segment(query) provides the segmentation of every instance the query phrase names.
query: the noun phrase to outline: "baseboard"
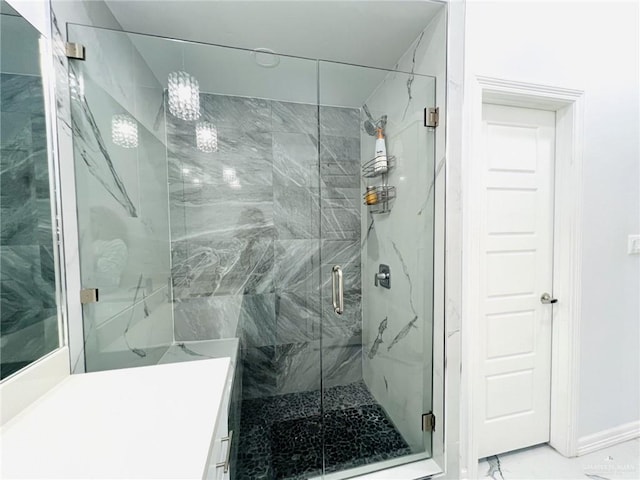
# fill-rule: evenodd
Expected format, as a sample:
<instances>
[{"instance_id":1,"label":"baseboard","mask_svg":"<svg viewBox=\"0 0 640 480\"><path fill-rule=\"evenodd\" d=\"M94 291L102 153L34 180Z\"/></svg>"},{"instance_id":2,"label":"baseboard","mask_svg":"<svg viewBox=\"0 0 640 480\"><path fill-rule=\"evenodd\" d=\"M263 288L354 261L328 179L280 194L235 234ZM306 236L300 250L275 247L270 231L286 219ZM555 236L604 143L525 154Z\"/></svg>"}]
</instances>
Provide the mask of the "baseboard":
<instances>
[{"instance_id":1,"label":"baseboard","mask_svg":"<svg viewBox=\"0 0 640 480\"><path fill-rule=\"evenodd\" d=\"M640 437L640 421L636 421L625 424L593 434L582 437L578 439L578 444L577 455L580 456L629 440Z\"/></svg>"}]
</instances>

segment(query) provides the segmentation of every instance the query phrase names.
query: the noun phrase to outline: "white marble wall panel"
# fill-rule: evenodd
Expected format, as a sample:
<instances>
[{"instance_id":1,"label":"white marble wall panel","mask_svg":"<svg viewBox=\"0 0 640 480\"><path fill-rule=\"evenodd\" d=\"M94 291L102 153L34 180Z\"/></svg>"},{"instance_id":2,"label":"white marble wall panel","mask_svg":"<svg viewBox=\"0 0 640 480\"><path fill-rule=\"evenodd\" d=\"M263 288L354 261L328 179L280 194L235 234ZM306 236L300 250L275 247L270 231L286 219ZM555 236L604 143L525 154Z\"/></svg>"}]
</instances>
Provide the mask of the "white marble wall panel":
<instances>
[{"instance_id":1,"label":"white marble wall panel","mask_svg":"<svg viewBox=\"0 0 640 480\"><path fill-rule=\"evenodd\" d=\"M157 122L157 114L163 103L163 89L147 65L144 59L138 52L131 41L137 35L79 25L68 25L68 40L82 44L86 47L87 61L83 64L86 76L92 78L101 89L109 93L113 100L123 108L135 115L137 121L162 142L164 141L164 125Z\"/></svg>"},{"instance_id":2,"label":"white marble wall panel","mask_svg":"<svg viewBox=\"0 0 640 480\"><path fill-rule=\"evenodd\" d=\"M84 309L84 343L87 347L87 362L99 369L154 363L156 355L139 356L127 349L111 348L108 342L98 342L95 332L116 324L131 311L145 312L149 297L161 299L164 304L162 320L137 323L135 329L148 342L148 338L154 338L151 350L166 348L173 341L172 312L169 301L170 253L168 198L163 89L155 79L125 33L69 25L70 39L86 46L87 60L83 62L73 60L68 63L62 55L57 57L56 70L60 154L64 183L68 191L75 182L77 217L82 287L97 287L100 291L100 302ZM125 150L111 141L111 117L115 114L128 114L138 122L138 147ZM77 304L70 304L70 332L78 332ZM78 335L70 333L74 358L72 365L79 364L82 353L78 351ZM74 209L70 203L72 195L67 195L63 204L66 220ZM73 143L75 166L68 163L70 139ZM55 21L57 52L61 43L60 27ZM73 258L67 258L67 270L73 276ZM110 348L108 355L100 350ZM75 170L71 176L68 172L69 168Z\"/></svg>"},{"instance_id":3,"label":"white marble wall panel","mask_svg":"<svg viewBox=\"0 0 640 480\"><path fill-rule=\"evenodd\" d=\"M362 233L362 274L364 279L362 295L363 315L363 375L369 389L384 408L414 451L419 452L431 447L423 442L423 434L415 420L430 406L431 398L433 307L434 164L434 133L422 125L423 108L434 104L435 83L432 78L391 72L366 103L374 118L387 114L386 137L388 154L396 156L397 165L388 175L388 184L395 186L397 197L389 214L369 214L365 205L362 209L361 223ZM389 265L391 270L391 290L374 286L373 277L380 264ZM374 139L363 131L361 138L363 163L373 157ZM375 179L363 181L362 187L377 184Z\"/></svg>"},{"instance_id":4,"label":"white marble wall panel","mask_svg":"<svg viewBox=\"0 0 640 480\"><path fill-rule=\"evenodd\" d=\"M87 370L95 371L157 364L167 349L167 338L172 334L173 324L172 309L168 299L168 285L147 296L145 289L142 285L137 293L141 300L136 302L129 308L112 317L100 325L88 325L85 330Z\"/></svg>"}]
</instances>

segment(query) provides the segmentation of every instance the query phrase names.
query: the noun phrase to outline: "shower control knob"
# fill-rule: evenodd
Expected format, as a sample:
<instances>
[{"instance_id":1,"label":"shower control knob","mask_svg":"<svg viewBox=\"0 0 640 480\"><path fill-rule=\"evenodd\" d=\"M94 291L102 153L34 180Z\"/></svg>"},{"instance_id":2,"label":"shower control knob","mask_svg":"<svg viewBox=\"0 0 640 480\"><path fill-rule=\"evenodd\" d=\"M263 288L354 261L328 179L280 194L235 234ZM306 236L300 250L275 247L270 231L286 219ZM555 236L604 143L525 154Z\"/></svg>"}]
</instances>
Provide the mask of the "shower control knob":
<instances>
[{"instance_id":1,"label":"shower control knob","mask_svg":"<svg viewBox=\"0 0 640 480\"><path fill-rule=\"evenodd\" d=\"M379 282L382 281L388 280L390 278L390 274L388 272L386 273L375 273L374 276L374 282L375 286L378 286Z\"/></svg>"},{"instance_id":2,"label":"shower control knob","mask_svg":"<svg viewBox=\"0 0 640 480\"><path fill-rule=\"evenodd\" d=\"M376 287L380 286L389 289L391 288L390 277L390 269L388 265L380 264L378 272L374 274L374 284Z\"/></svg>"}]
</instances>

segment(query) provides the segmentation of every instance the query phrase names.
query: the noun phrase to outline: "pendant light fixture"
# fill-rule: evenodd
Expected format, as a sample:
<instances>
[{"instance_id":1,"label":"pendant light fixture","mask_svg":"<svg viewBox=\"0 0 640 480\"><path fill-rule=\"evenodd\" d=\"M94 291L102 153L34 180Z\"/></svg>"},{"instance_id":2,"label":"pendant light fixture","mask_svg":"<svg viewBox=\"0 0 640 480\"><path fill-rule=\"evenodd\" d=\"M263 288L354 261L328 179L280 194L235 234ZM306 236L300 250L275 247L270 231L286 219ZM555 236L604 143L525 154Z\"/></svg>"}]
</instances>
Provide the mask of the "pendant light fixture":
<instances>
[{"instance_id":1,"label":"pendant light fixture","mask_svg":"<svg viewBox=\"0 0 640 480\"><path fill-rule=\"evenodd\" d=\"M217 129L212 123L205 121L201 121L196 124L196 139L197 149L203 152L208 153L216 152L218 149L218 142Z\"/></svg>"},{"instance_id":2,"label":"pendant light fixture","mask_svg":"<svg viewBox=\"0 0 640 480\"><path fill-rule=\"evenodd\" d=\"M169 73L168 80L168 100L170 113L179 118L188 121L192 121L198 119L200 115L199 83L193 76L183 71Z\"/></svg>"},{"instance_id":3,"label":"pendant light fixture","mask_svg":"<svg viewBox=\"0 0 640 480\"><path fill-rule=\"evenodd\" d=\"M138 145L138 129L136 120L130 116L125 114L113 115L111 124L112 128L112 139L113 143L124 148L136 148Z\"/></svg>"}]
</instances>

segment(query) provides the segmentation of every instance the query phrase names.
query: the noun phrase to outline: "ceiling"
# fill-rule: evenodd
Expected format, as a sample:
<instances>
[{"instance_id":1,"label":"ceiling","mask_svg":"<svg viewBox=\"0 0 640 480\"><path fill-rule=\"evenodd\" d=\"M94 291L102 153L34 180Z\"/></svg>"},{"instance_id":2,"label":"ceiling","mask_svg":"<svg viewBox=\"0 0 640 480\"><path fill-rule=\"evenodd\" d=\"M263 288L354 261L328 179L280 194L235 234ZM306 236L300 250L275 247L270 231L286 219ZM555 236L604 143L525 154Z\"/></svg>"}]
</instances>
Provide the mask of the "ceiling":
<instances>
[{"instance_id":1,"label":"ceiling","mask_svg":"<svg viewBox=\"0 0 640 480\"><path fill-rule=\"evenodd\" d=\"M136 32L221 45L252 49L267 48L282 54L386 68L391 68L443 6L442 2L397 0L391 1L363 0L307 0L285 1L257 0L208 1L188 0L105 0L108 6L125 31Z\"/></svg>"}]
</instances>

